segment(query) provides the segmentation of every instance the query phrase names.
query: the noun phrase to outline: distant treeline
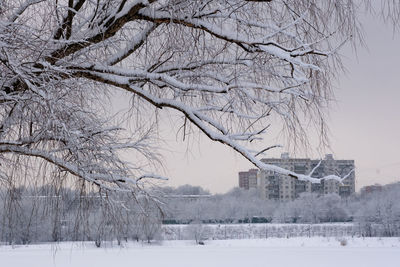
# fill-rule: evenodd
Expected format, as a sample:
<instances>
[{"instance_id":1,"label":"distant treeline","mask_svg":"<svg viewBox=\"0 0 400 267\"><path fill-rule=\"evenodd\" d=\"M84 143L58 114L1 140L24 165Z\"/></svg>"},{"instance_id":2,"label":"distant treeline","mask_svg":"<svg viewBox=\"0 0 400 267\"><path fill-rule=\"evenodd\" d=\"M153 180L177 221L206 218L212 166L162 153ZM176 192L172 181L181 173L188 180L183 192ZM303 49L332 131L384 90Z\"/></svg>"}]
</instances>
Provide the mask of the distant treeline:
<instances>
[{"instance_id":1,"label":"distant treeline","mask_svg":"<svg viewBox=\"0 0 400 267\"><path fill-rule=\"evenodd\" d=\"M254 224L261 223L272 223L267 218L263 217L253 217L251 218L247 218L236 220L232 219L216 220L201 220L202 225L203 224L231 224L236 223L241 224L250 223ZM162 224L166 224L166 225L170 224L174 225L185 224L190 224L196 222L193 220L184 220L168 219L164 219L163 221L162 219Z\"/></svg>"},{"instance_id":2,"label":"distant treeline","mask_svg":"<svg viewBox=\"0 0 400 267\"><path fill-rule=\"evenodd\" d=\"M274 222L270 219L272 218L260 217L250 217L252 218L237 219L239 220L234 219L212 220L201 220L202 225L203 224L253 224L257 224L272 223ZM164 219L163 221L162 219L162 224L169 225L181 225L190 224L196 222L195 220L184 220L168 219ZM353 222L353 217L349 216L346 220L332 221L329 222ZM296 223L296 219L294 221L290 223Z\"/></svg>"},{"instance_id":3,"label":"distant treeline","mask_svg":"<svg viewBox=\"0 0 400 267\"><path fill-rule=\"evenodd\" d=\"M162 224L167 225L188 224L193 229L198 229L200 225L267 224L273 223L288 224L314 224L352 221L358 236L400 236L400 183L384 187L381 191L375 191L342 199L338 195L330 194L326 195L304 194L294 201L288 202L278 202L261 199L255 191L236 188L225 194L212 195L202 188L187 186L176 188L167 187L154 189L133 199L129 194L119 193L84 192L67 188L54 188L47 186L32 188L17 187L0 190L0 242L8 244L26 244L40 242L79 241L94 241L99 246L105 241L143 240L149 242L154 239L162 238L161 232Z\"/></svg>"},{"instance_id":4,"label":"distant treeline","mask_svg":"<svg viewBox=\"0 0 400 267\"><path fill-rule=\"evenodd\" d=\"M165 188L165 194L174 195L174 198L168 200L164 224L187 224L199 222L206 224L261 223L303 223L310 224L340 222L354 222L358 227L360 235L367 236L400 236L400 183L385 185L378 190L353 195L353 196L341 199L337 194L328 194L322 195L307 193L302 194L299 198L293 201L281 202L261 199L256 190L245 190L236 188L225 194L210 195L208 191L198 187L192 187L188 185L176 188ZM179 195L185 196L190 195L190 200L184 197L179 199ZM197 193L200 197L194 198Z\"/></svg>"}]
</instances>

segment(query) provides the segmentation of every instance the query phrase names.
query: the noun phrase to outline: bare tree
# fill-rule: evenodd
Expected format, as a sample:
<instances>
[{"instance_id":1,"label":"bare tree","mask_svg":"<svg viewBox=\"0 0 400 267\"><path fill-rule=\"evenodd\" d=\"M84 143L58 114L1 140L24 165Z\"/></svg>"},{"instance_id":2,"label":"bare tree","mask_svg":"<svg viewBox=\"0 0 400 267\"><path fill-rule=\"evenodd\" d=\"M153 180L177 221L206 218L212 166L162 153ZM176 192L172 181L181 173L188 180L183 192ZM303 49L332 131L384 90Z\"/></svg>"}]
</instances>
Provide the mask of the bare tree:
<instances>
[{"instance_id":1,"label":"bare tree","mask_svg":"<svg viewBox=\"0 0 400 267\"><path fill-rule=\"evenodd\" d=\"M140 175L128 171L133 169L120 159L117 150L122 149L134 149L149 158L153 158L147 142L152 132L138 130L134 133L137 140L121 141L120 126L111 124L111 120L105 116L103 108L108 94L120 89L131 93L133 108L138 121L146 117L153 108L174 110L182 116L182 135L188 135L190 126L197 128L212 140L228 145L260 168L273 170L302 180L321 181L308 175L302 175L260 162L258 157L275 145L269 146L261 151L252 151L246 144L261 139L271 123L277 119L283 123L290 134L304 141L305 131L304 120L324 130L324 108L331 97L331 81L342 64L336 52L340 45L358 32L355 1L244 1L234 0L200 1L152 0L146 1L101 1L83 0L55 1L33 0L22 1L2 0L0 33L1 91L1 125L0 151L4 162L10 161L8 154L37 158L54 165L63 171L107 189L129 188ZM324 177L341 181L344 177Z\"/></svg>"},{"instance_id":2,"label":"bare tree","mask_svg":"<svg viewBox=\"0 0 400 267\"><path fill-rule=\"evenodd\" d=\"M197 1L181 0L3 0L0 5L0 182L4 186L57 184L58 188L73 185L84 195L97 191L101 195L113 190L133 192L134 199L139 193L148 198L143 182L148 178L163 178L148 172L148 162L158 162L154 128L159 117L148 114L158 114L159 110L172 110L182 118L180 131L184 138L196 129L210 139L228 146L261 169L274 171L301 180L319 183L326 178L341 181L347 177L331 175L317 179L312 177L313 173L301 174L261 162L260 157L278 144L262 144L264 149L253 151L249 144L262 141L273 123L283 126L290 138L306 144L306 133L309 128L316 128L323 138L326 131L324 113L332 97L332 81L342 68L341 59L337 51L349 39L360 40L360 27L357 21L357 9L364 4L354 0L201 0ZM110 96L122 92L131 95L131 112L129 118L134 121L132 131L123 131L121 122L116 121L108 108ZM396 23L399 16L398 0L391 0L384 6L385 14ZM134 152L132 163L128 163L120 156L128 150ZM59 230L53 226L55 240ZM79 219L87 220L78 213Z\"/></svg>"}]
</instances>

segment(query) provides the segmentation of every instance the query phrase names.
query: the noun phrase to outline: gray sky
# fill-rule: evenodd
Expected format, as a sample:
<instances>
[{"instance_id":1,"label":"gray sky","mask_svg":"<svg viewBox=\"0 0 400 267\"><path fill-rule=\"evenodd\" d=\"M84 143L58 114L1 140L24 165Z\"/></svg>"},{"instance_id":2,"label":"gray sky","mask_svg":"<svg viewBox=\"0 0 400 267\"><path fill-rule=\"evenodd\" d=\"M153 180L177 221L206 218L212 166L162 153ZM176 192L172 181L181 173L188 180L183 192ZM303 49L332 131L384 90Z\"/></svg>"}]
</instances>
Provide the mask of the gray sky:
<instances>
[{"instance_id":1,"label":"gray sky","mask_svg":"<svg viewBox=\"0 0 400 267\"><path fill-rule=\"evenodd\" d=\"M356 163L356 184L357 189L365 185L376 183L384 184L400 180L400 51L400 33L394 34L390 26L370 17L364 19L365 37L368 48L360 48L356 56L350 48L346 47L342 51L345 56L345 64L348 70L347 74L343 74L335 86L336 104L332 106L329 118L331 149L319 153L312 151L308 151L308 155L315 158L320 158L325 153L333 153L336 159L354 159ZM169 176L170 180L167 184L173 186L185 184L200 185L208 189L212 192L225 192L238 185L238 171L252 168L252 165L223 145L211 142L204 138L189 143L176 140L175 135L164 130L169 137L164 151L165 161L165 175ZM275 151L275 157L279 155L284 149Z\"/></svg>"}]
</instances>

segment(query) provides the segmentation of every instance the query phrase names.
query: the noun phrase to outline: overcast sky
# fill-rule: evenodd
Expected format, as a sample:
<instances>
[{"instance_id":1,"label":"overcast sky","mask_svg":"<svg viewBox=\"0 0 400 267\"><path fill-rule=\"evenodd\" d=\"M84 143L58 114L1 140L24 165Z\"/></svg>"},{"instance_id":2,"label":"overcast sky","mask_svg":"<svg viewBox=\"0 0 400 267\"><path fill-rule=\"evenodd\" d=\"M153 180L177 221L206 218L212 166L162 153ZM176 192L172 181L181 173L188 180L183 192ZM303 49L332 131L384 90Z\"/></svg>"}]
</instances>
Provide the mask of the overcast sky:
<instances>
[{"instance_id":1,"label":"overcast sky","mask_svg":"<svg viewBox=\"0 0 400 267\"><path fill-rule=\"evenodd\" d=\"M362 20L365 28L365 38L368 48L359 48L357 55L348 47L344 48L345 64L348 70L347 74L343 74L335 86L336 104L332 106L329 118L331 148L321 152L307 151L307 155L316 158L322 157L324 153L333 153L336 159L354 159L356 164L356 189L365 185L377 183L384 184L400 180L400 48L400 33L394 34L391 27L371 17L367 17ZM223 145L211 142L204 138L194 142L182 142L181 138L177 141L174 134L170 134L164 151L165 163L165 175L171 177L167 185L176 186L184 184L200 185L208 189L212 192L225 192L238 185L238 171L252 169L252 165ZM274 151L274 156L279 156L285 149Z\"/></svg>"}]
</instances>

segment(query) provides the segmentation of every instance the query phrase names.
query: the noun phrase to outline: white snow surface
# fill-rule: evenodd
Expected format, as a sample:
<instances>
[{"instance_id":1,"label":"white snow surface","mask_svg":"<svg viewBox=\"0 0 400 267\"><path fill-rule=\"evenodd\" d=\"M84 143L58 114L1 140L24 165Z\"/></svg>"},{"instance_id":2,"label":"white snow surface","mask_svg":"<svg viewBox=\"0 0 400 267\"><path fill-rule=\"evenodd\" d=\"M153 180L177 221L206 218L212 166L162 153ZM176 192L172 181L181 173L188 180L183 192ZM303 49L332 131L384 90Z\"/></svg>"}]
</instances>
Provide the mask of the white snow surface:
<instances>
[{"instance_id":1,"label":"white snow surface","mask_svg":"<svg viewBox=\"0 0 400 267\"><path fill-rule=\"evenodd\" d=\"M250 266L254 267L261 266L294 266L299 267L360 266L364 267L377 266L400 266L400 238L346 238L347 245L342 246L340 241L344 238L311 237L313 238L300 237L298 238L282 238L230 240L212 240L205 241L205 245L196 245L194 241L166 241L152 244L131 242L119 246L108 243L104 248L96 248L93 243L67 243L18 246L0 246L0 266L28 267L94 266L98 267L107 266L126 266L167 267L171 266L204 267L222 266L237 267Z\"/></svg>"}]
</instances>

